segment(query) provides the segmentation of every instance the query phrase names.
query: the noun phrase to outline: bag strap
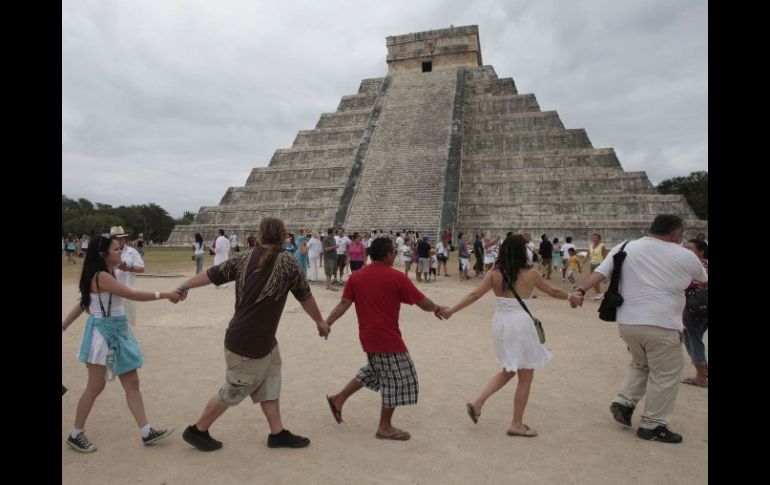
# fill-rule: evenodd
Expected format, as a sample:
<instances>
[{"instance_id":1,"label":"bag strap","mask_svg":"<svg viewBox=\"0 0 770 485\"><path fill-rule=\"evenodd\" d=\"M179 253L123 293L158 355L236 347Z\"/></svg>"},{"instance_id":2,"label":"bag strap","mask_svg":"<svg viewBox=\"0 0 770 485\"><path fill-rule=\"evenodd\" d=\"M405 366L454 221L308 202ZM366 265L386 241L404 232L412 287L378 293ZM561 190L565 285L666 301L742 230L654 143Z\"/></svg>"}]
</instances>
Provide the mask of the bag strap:
<instances>
[{"instance_id":1,"label":"bag strap","mask_svg":"<svg viewBox=\"0 0 770 485\"><path fill-rule=\"evenodd\" d=\"M629 241L628 240L623 243L620 249L613 257L613 271L610 280L610 284L608 288L607 292L612 293L619 293L619 282L621 274L622 267L627 254L624 250Z\"/></svg>"},{"instance_id":2,"label":"bag strap","mask_svg":"<svg viewBox=\"0 0 770 485\"><path fill-rule=\"evenodd\" d=\"M112 295L110 292L108 303L108 307L106 313L100 296L99 279L99 270L96 274L97 298L98 298L103 317L111 317L111 309Z\"/></svg>"},{"instance_id":3,"label":"bag strap","mask_svg":"<svg viewBox=\"0 0 770 485\"><path fill-rule=\"evenodd\" d=\"M523 302L513 287L511 287L511 289L514 295L522 307L526 312L533 320L534 321L535 320L533 316L531 314L527 307ZM503 284L505 285L506 283L506 279L504 275L503 280Z\"/></svg>"}]
</instances>

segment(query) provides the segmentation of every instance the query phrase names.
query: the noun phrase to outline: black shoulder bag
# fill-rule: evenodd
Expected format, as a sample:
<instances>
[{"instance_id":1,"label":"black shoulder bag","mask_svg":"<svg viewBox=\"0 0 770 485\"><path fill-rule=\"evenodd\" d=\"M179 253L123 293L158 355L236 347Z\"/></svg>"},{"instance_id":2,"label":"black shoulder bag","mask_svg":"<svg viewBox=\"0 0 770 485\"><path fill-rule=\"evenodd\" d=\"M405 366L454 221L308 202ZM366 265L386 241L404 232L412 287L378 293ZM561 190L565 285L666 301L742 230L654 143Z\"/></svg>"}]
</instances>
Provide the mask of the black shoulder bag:
<instances>
[{"instance_id":1,"label":"black shoulder bag","mask_svg":"<svg viewBox=\"0 0 770 485\"><path fill-rule=\"evenodd\" d=\"M604 321L615 322L616 318L617 308L623 304L623 298L619 291L619 282L621 274L622 266L627 254L624 250L629 241L625 241L621 248L613 257L613 269L610 281L610 284L598 309L600 319Z\"/></svg>"}]
</instances>

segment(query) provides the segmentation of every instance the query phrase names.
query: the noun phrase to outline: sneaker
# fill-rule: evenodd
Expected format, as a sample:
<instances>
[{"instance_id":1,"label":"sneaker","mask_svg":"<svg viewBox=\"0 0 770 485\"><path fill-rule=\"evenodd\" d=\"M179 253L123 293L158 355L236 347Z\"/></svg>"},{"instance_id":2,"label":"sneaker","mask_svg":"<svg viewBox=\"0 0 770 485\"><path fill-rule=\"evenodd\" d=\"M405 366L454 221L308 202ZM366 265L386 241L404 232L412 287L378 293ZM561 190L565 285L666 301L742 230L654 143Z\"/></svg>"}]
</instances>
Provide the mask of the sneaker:
<instances>
[{"instance_id":1,"label":"sneaker","mask_svg":"<svg viewBox=\"0 0 770 485\"><path fill-rule=\"evenodd\" d=\"M683 436L670 430L665 425L659 425L654 429L638 428L637 432L637 436L642 439L654 441L659 441L667 443L679 443L683 441Z\"/></svg>"},{"instance_id":2,"label":"sneaker","mask_svg":"<svg viewBox=\"0 0 770 485\"><path fill-rule=\"evenodd\" d=\"M631 417L633 413L634 408L615 402L613 402L610 407L610 410L612 414L614 419L620 423L626 426L631 426Z\"/></svg>"},{"instance_id":3,"label":"sneaker","mask_svg":"<svg viewBox=\"0 0 770 485\"><path fill-rule=\"evenodd\" d=\"M79 452L85 453L89 453L94 452L97 450L96 446L85 436L84 432L80 432L74 439L69 435L66 442L69 446Z\"/></svg>"},{"instance_id":4,"label":"sneaker","mask_svg":"<svg viewBox=\"0 0 770 485\"><path fill-rule=\"evenodd\" d=\"M603 294L599 293L600 294L595 294L592 298L592 300L602 300L603 296Z\"/></svg>"},{"instance_id":5,"label":"sneaker","mask_svg":"<svg viewBox=\"0 0 770 485\"><path fill-rule=\"evenodd\" d=\"M174 428L163 429L157 430L153 428L150 428L150 431L147 437L142 437L143 444L146 446L150 446L156 442L169 436L174 430Z\"/></svg>"},{"instance_id":6,"label":"sneaker","mask_svg":"<svg viewBox=\"0 0 770 485\"><path fill-rule=\"evenodd\" d=\"M268 434L267 447L272 448L288 447L291 448L300 448L308 446L311 442L308 438L292 434L288 429L283 429L282 431L276 434Z\"/></svg>"},{"instance_id":7,"label":"sneaker","mask_svg":"<svg viewBox=\"0 0 770 485\"><path fill-rule=\"evenodd\" d=\"M197 429L194 425L190 425L185 430L182 436L185 441L202 451L213 451L219 449L223 446L222 442L217 440L210 436L208 430L204 432Z\"/></svg>"}]
</instances>

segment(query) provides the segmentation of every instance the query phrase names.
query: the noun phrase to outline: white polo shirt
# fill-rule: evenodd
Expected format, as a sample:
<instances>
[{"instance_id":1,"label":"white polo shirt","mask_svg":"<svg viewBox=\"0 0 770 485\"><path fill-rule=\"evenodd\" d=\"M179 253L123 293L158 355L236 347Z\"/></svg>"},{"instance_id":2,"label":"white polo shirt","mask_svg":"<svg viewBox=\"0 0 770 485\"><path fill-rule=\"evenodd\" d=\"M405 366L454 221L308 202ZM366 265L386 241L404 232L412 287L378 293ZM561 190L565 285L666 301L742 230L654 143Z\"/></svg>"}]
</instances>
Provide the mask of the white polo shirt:
<instances>
[{"instance_id":1,"label":"white polo shirt","mask_svg":"<svg viewBox=\"0 0 770 485\"><path fill-rule=\"evenodd\" d=\"M121 260L129 266L144 268L145 265L141 256L136 249L126 244L121 253ZM135 279L135 272L123 271L116 268L114 272L116 279L126 286L134 289Z\"/></svg>"},{"instance_id":2,"label":"white polo shirt","mask_svg":"<svg viewBox=\"0 0 770 485\"><path fill-rule=\"evenodd\" d=\"M693 280L704 282L708 281L708 274L695 254L676 243L664 241L653 237L646 236L628 243L625 249L627 256L622 266L619 289L624 301L617 311L617 323L631 325L652 325L679 331L683 330L682 316L685 304L685 290ZM614 265L613 257L620 249L622 243L613 248L595 271L610 278Z\"/></svg>"}]
</instances>

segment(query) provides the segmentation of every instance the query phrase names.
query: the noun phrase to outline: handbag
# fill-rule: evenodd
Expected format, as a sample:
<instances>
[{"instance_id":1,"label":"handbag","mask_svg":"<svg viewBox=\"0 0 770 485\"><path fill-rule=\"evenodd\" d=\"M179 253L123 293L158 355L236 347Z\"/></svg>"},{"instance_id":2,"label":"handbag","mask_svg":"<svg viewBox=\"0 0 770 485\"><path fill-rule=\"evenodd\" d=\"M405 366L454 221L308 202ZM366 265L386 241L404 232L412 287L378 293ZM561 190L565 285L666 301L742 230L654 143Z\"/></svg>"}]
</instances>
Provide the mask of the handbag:
<instances>
[{"instance_id":1,"label":"handbag","mask_svg":"<svg viewBox=\"0 0 770 485\"><path fill-rule=\"evenodd\" d=\"M195 261L195 257L196 258L194 254L192 256L192 261Z\"/></svg>"},{"instance_id":2,"label":"handbag","mask_svg":"<svg viewBox=\"0 0 770 485\"><path fill-rule=\"evenodd\" d=\"M531 318L533 321L540 343L543 344L545 343L545 335L542 323L539 319L533 317L527 307L513 288L512 289L514 295L517 299L522 307Z\"/></svg>"},{"instance_id":3,"label":"handbag","mask_svg":"<svg viewBox=\"0 0 770 485\"><path fill-rule=\"evenodd\" d=\"M708 288L704 288L704 289L686 296L686 303L685 307L690 316L696 319L703 319L708 317Z\"/></svg>"},{"instance_id":4,"label":"handbag","mask_svg":"<svg viewBox=\"0 0 770 485\"><path fill-rule=\"evenodd\" d=\"M613 270L610 281L610 284L598 309L600 319L604 321L612 322L616 321L617 308L623 304L623 298L619 291L619 282L621 274L622 266L627 254L624 250L629 241L625 241L618 252L613 257Z\"/></svg>"}]
</instances>

